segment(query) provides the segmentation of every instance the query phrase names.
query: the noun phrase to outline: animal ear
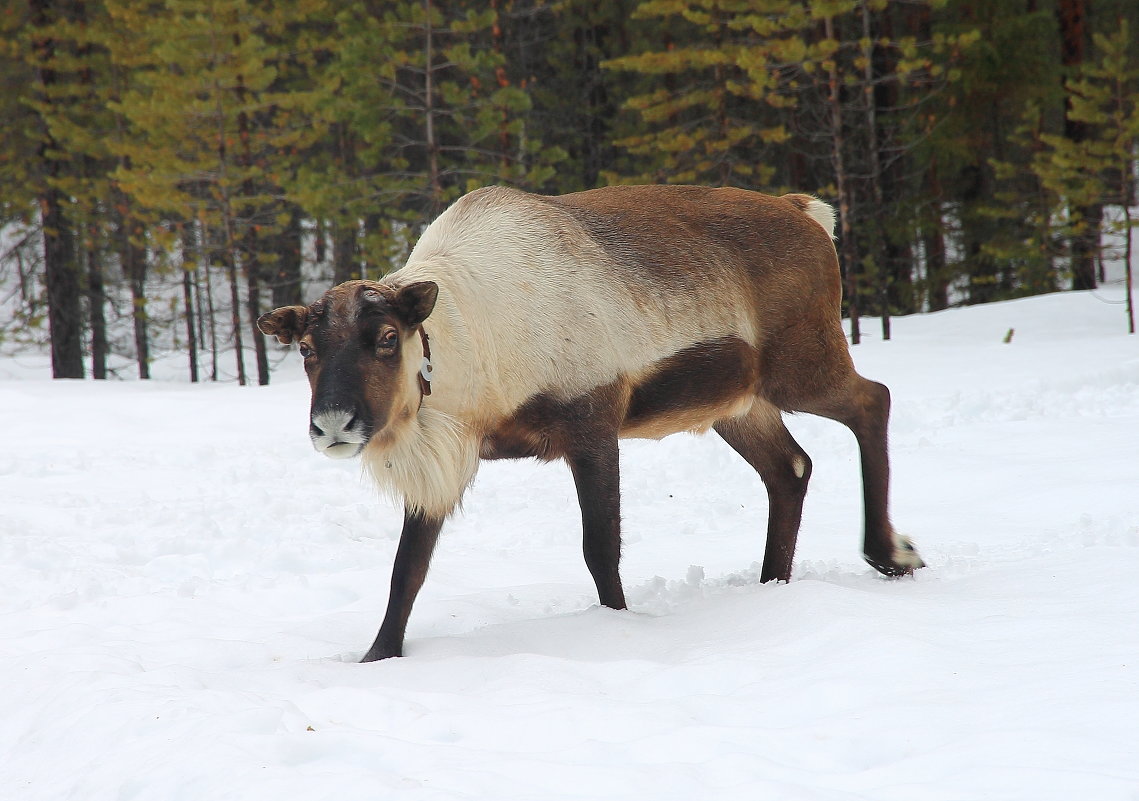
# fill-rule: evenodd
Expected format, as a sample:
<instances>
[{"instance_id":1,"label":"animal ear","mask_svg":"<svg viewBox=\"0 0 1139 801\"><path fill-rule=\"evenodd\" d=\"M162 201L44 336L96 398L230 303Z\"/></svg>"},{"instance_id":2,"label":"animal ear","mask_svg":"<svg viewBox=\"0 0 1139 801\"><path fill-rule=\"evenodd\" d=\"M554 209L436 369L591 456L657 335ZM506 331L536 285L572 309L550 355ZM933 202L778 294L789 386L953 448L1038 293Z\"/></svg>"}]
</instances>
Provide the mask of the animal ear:
<instances>
[{"instance_id":1,"label":"animal ear","mask_svg":"<svg viewBox=\"0 0 1139 801\"><path fill-rule=\"evenodd\" d=\"M408 325L413 326L420 324L433 312L438 296L438 285L431 281L423 281L410 284L399 289L395 297L395 305L402 313L406 320Z\"/></svg>"},{"instance_id":2,"label":"animal ear","mask_svg":"<svg viewBox=\"0 0 1139 801\"><path fill-rule=\"evenodd\" d=\"M275 309L259 317L257 321L257 327L263 334L275 336L281 344L290 344L299 339L304 333L307 314L307 308L303 306L289 306Z\"/></svg>"}]
</instances>

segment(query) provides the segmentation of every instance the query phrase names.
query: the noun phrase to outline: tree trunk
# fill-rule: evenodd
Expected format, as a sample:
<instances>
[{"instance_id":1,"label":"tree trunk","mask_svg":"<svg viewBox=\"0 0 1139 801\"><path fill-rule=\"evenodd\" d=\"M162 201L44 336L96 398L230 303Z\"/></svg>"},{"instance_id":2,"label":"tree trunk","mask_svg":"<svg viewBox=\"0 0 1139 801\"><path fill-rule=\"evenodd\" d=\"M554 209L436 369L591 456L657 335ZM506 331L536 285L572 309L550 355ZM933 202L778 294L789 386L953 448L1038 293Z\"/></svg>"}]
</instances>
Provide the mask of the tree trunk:
<instances>
[{"instance_id":1,"label":"tree trunk","mask_svg":"<svg viewBox=\"0 0 1139 801\"><path fill-rule=\"evenodd\" d=\"M231 319L235 352L235 359L239 386L245 386L247 382L244 360L244 348L242 332L241 307L237 265L237 249L234 237L232 212L227 193L223 190L223 206L222 210L225 233L225 245L221 252L224 264L229 281L231 313Z\"/></svg>"},{"instance_id":2,"label":"tree trunk","mask_svg":"<svg viewBox=\"0 0 1139 801\"><path fill-rule=\"evenodd\" d=\"M120 230L119 253L123 270L130 286L132 297L132 315L137 364L140 379L149 379L149 352L147 302L145 285L147 269L146 252L137 242L142 233L141 225L131 216L128 208L127 212L120 218ZM127 202L124 196L122 203Z\"/></svg>"},{"instance_id":3,"label":"tree trunk","mask_svg":"<svg viewBox=\"0 0 1139 801\"><path fill-rule=\"evenodd\" d=\"M1130 209L1128 204L1129 198L1124 196L1123 209L1126 233L1124 266L1125 272L1126 310L1129 334L1135 334L1135 318L1133 306L1133 289L1132 256L1133 232L1131 221Z\"/></svg>"},{"instance_id":4,"label":"tree trunk","mask_svg":"<svg viewBox=\"0 0 1139 801\"><path fill-rule=\"evenodd\" d=\"M314 220L314 257L316 264L323 264L327 257L327 225L325 221L321 220Z\"/></svg>"},{"instance_id":5,"label":"tree trunk","mask_svg":"<svg viewBox=\"0 0 1139 801\"><path fill-rule=\"evenodd\" d=\"M883 255L887 281L886 294L887 307L892 314L911 314L918 310L915 288L915 259L912 228L902 229L899 223L914 218L904 210L912 206L912 194L921 190L908 186L907 169L916 172L919 168L913 165L899 128L898 109L903 105L901 89L903 78L899 73L899 51L893 46L875 48L875 72L881 82L875 89L875 101L878 109L879 131L879 160L882 165L881 182L883 201ZM903 8L898 11L905 35L919 37L917 41L930 41L931 36L921 37L922 19L929 20L929 7L923 3L914 9ZM888 7L879 14L880 36L885 41L896 43L894 11Z\"/></svg>"},{"instance_id":6,"label":"tree trunk","mask_svg":"<svg viewBox=\"0 0 1139 801\"><path fill-rule=\"evenodd\" d=\"M1095 203L1071 208L1071 216L1079 222L1071 240L1070 266L1073 277L1073 289L1080 290L1094 289L1097 285L1096 258L1099 251L1100 233L1103 216L1103 204ZM1061 62L1069 75L1084 62L1088 38L1087 25L1087 12L1088 0L1058 0L1056 11L1061 36ZM1071 118L1071 99L1065 92L1065 113L1064 136L1073 142L1083 142L1092 135L1091 125Z\"/></svg>"},{"instance_id":7,"label":"tree trunk","mask_svg":"<svg viewBox=\"0 0 1139 801\"><path fill-rule=\"evenodd\" d=\"M199 382L198 360L198 347L193 308L193 284L190 270L183 269L182 284L183 291L184 309L188 339L188 352L190 376L191 383Z\"/></svg>"},{"instance_id":8,"label":"tree trunk","mask_svg":"<svg viewBox=\"0 0 1139 801\"><path fill-rule=\"evenodd\" d=\"M271 284L271 298L273 307L303 304L302 281L301 275L302 265L302 213L299 207L292 205L289 209L289 219L284 229L275 237L274 248L276 259L274 274Z\"/></svg>"},{"instance_id":9,"label":"tree trunk","mask_svg":"<svg viewBox=\"0 0 1139 801\"><path fill-rule=\"evenodd\" d=\"M334 284L339 284L359 277L360 271L358 263L357 240L357 232L355 226L343 225L333 225L333 270Z\"/></svg>"},{"instance_id":10,"label":"tree trunk","mask_svg":"<svg viewBox=\"0 0 1139 801\"><path fill-rule=\"evenodd\" d=\"M105 309L106 304L102 245L98 221L102 207L98 200L87 200L86 205L85 233L83 247L86 264L87 283L86 292L90 335L92 376L98 380L105 380L107 372L107 358L109 353ZM94 48L91 43L86 42L76 47L76 60L82 65L79 71L79 78L84 94L84 102L98 103L98 92L91 63ZM84 154L81 158L82 175L85 183L100 172L98 161L92 154ZM80 2L72 7L72 16L81 27L85 27L87 23L86 5Z\"/></svg>"},{"instance_id":11,"label":"tree trunk","mask_svg":"<svg viewBox=\"0 0 1139 801\"><path fill-rule=\"evenodd\" d=\"M65 164L57 156L59 146L46 122L41 115L42 128L37 156L43 179L39 199L44 249L45 284L47 295L53 378L84 378L80 274L73 233L65 211L66 196L58 187L58 182L66 173ZM36 73L36 100L49 109L55 101L53 95L58 79L56 71L47 65L54 61L57 42L49 36L33 40L38 66ZM51 26L61 14L56 5L49 0L29 0L30 21L37 29Z\"/></svg>"},{"instance_id":12,"label":"tree trunk","mask_svg":"<svg viewBox=\"0 0 1139 801\"><path fill-rule=\"evenodd\" d=\"M425 63L424 108L425 142L427 155L430 198L428 213L429 219L433 219L442 211L443 199L439 161L439 144L436 138L434 100L434 61L433 22L432 18L433 0L423 0L425 16L425 31L424 54Z\"/></svg>"},{"instance_id":13,"label":"tree trunk","mask_svg":"<svg viewBox=\"0 0 1139 801\"><path fill-rule=\"evenodd\" d=\"M971 305L990 302L1000 299L1000 266L991 254L986 252L984 246L992 238L996 223L979 209L992 198L994 181L989 164L980 162L963 169L962 208L961 224L963 246L969 281L967 302Z\"/></svg>"},{"instance_id":14,"label":"tree trunk","mask_svg":"<svg viewBox=\"0 0 1139 801\"><path fill-rule=\"evenodd\" d=\"M81 292L74 257L73 238L63 208L63 196L59 191L50 188L40 200L43 225L45 276L48 304L53 378L84 378L81 332Z\"/></svg>"},{"instance_id":15,"label":"tree trunk","mask_svg":"<svg viewBox=\"0 0 1139 801\"><path fill-rule=\"evenodd\" d=\"M596 15L598 11L583 3L585 17L573 29L575 71L584 88L578 99L583 103L580 109L566 109L578 115L581 137L577 140L580 144L574 161L578 166L582 188L588 189L598 186L603 168L608 166L607 150L611 138L608 134L615 111L610 102L606 81L595 49L605 52L605 43L609 37L608 26L588 15Z\"/></svg>"},{"instance_id":16,"label":"tree trunk","mask_svg":"<svg viewBox=\"0 0 1139 801\"><path fill-rule=\"evenodd\" d=\"M362 222L364 242L367 244L360 260L361 279L377 280L391 270L391 264L387 262L388 249L386 245L390 240L381 215L377 213L367 213Z\"/></svg>"},{"instance_id":17,"label":"tree trunk","mask_svg":"<svg viewBox=\"0 0 1139 801\"><path fill-rule=\"evenodd\" d=\"M108 353L106 329L104 273L100 248L98 226L92 221L88 223L87 241L86 245L88 314L91 334L91 352L92 374L95 379L102 380L106 378L106 364Z\"/></svg>"},{"instance_id":18,"label":"tree trunk","mask_svg":"<svg viewBox=\"0 0 1139 801\"><path fill-rule=\"evenodd\" d=\"M214 382L218 381L218 347L215 310L213 299L212 282L212 266L215 260L215 255L209 235L209 231L204 222L201 225L200 235L203 251L206 255L202 271L204 276L195 275L198 305L199 337L203 342L207 339L201 327L204 320L208 329L211 357L211 365L210 380ZM203 294L206 299L206 314L203 314L202 303ZM203 277L205 282L204 293L201 278Z\"/></svg>"},{"instance_id":19,"label":"tree trunk","mask_svg":"<svg viewBox=\"0 0 1139 801\"><path fill-rule=\"evenodd\" d=\"M889 273L884 256L882 219L886 211L883 203L882 172L879 148L877 101L875 94L874 49L871 27L871 13L868 0L861 0L861 14L864 70L863 75L863 96L868 140L869 180L873 205L871 219L867 219L871 236L868 251L874 263L875 292L877 296L881 320L883 340L891 340L891 321L888 297Z\"/></svg>"},{"instance_id":20,"label":"tree trunk","mask_svg":"<svg viewBox=\"0 0 1139 801\"><path fill-rule=\"evenodd\" d=\"M832 163L834 168L839 204L840 230L840 250L843 262L848 308L851 324L851 342L856 345L861 343L859 311L859 289L856 270L857 258L851 220L853 204L851 184L846 171L844 155L845 145L840 85L837 67L833 62L828 71L828 80L831 130L830 142ZM824 21L826 39L836 40L833 18L827 16Z\"/></svg>"},{"instance_id":21,"label":"tree trunk","mask_svg":"<svg viewBox=\"0 0 1139 801\"><path fill-rule=\"evenodd\" d=\"M257 228L253 217L259 212L254 203L256 191L252 178L247 177L242 183L242 192L246 201L246 217L242 251L242 264L247 287L247 306L255 355L259 385L264 386L269 383L270 377L265 337L257 327L256 322L261 313L260 290L262 269L258 251ZM254 166L251 148L249 115L243 110L238 113L238 125L239 139L242 145L242 164L248 177ZM237 96L239 105L244 109L247 95L242 76L237 77ZM239 44L235 35L235 47Z\"/></svg>"},{"instance_id":22,"label":"tree trunk","mask_svg":"<svg viewBox=\"0 0 1139 801\"><path fill-rule=\"evenodd\" d=\"M323 226L332 250L333 283L338 284L359 277L359 220L352 208L341 206L333 218L325 221ZM334 155L346 175L356 176L359 172L355 143L352 133L345 124L335 123L331 126ZM324 237L318 237L318 244L322 241ZM318 261L322 260L318 251Z\"/></svg>"},{"instance_id":23,"label":"tree trunk","mask_svg":"<svg viewBox=\"0 0 1139 801\"><path fill-rule=\"evenodd\" d=\"M228 154L226 141L225 116L222 106L222 87L215 81L214 89L215 99L215 115L218 128L217 134L218 186L220 190L221 210L224 235L224 245L221 251L230 287L231 318L235 351L235 359L239 385L243 386L247 383L244 359L244 348L242 330L240 293L237 270L237 245L234 227L234 214L228 187Z\"/></svg>"},{"instance_id":24,"label":"tree trunk","mask_svg":"<svg viewBox=\"0 0 1139 801\"><path fill-rule=\"evenodd\" d=\"M247 286L247 306L254 346L259 385L263 386L268 384L270 379L266 345L264 336L256 326L256 322L261 313L259 272L260 264L256 252L256 240L253 227L249 226L246 233L243 257L243 265Z\"/></svg>"},{"instance_id":25,"label":"tree trunk","mask_svg":"<svg viewBox=\"0 0 1139 801\"><path fill-rule=\"evenodd\" d=\"M233 245L232 222L227 208L225 212L226 220L227 245L223 255L230 288L231 318L233 333L236 365L239 385L244 387L247 382L244 360L244 349L242 332L241 307L236 258L236 249Z\"/></svg>"},{"instance_id":26,"label":"tree trunk","mask_svg":"<svg viewBox=\"0 0 1139 801\"><path fill-rule=\"evenodd\" d=\"M198 333L195 321L193 294L194 283L192 275L196 270L199 260L198 255L199 251L194 240L193 222L189 222L182 229L182 283L185 318L188 342L190 381L196 384L199 380L198 357Z\"/></svg>"},{"instance_id":27,"label":"tree trunk","mask_svg":"<svg viewBox=\"0 0 1139 801\"><path fill-rule=\"evenodd\" d=\"M948 308L948 276L945 241L942 214L942 190L937 170L937 160L933 157L925 174L926 189L929 199L929 210L924 224L923 237L923 245L926 261L926 277L928 297L928 311L938 311Z\"/></svg>"},{"instance_id":28,"label":"tree trunk","mask_svg":"<svg viewBox=\"0 0 1139 801\"><path fill-rule=\"evenodd\" d=\"M496 83L499 88L507 88L510 84L505 65L508 60L504 57L503 44L503 31L501 23L500 0L489 0L488 4L494 16L491 26L491 50L497 60L501 62L495 68L495 75ZM501 176L507 176L510 165L511 135L509 129L510 116L508 110L504 107L499 110L499 118L497 135L498 165Z\"/></svg>"}]
</instances>

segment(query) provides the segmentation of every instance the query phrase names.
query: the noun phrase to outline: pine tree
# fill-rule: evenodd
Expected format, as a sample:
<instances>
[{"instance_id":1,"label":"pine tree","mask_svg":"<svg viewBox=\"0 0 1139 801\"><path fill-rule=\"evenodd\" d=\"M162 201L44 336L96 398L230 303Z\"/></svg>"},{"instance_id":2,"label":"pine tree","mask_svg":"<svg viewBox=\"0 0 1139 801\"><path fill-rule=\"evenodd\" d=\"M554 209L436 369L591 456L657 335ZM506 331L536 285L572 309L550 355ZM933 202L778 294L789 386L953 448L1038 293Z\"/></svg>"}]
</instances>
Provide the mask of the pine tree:
<instances>
[{"instance_id":1,"label":"pine tree","mask_svg":"<svg viewBox=\"0 0 1139 801\"><path fill-rule=\"evenodd\" d=\"M354 4L329 9L314 65L315 85L304 102L317 138L288 186L288 196L331 233L335 282L354 277L378 277L403 260L422 228L459 194L495 181L535 189L549 181L563 152L543 144L541 135L528 126L532 104L527 72L511 73L506 65L509 29L504 22L514 3L483 4L414 0L380 5Z\"/></svg>"},{"instance_id":2,"label":"pine tree","mask_svg":"<svg viewBox=\"0 0 1139 801\"><path fill-rule=\"evenodd\" d=\"M264 339L254 324L261 310L262 237L279 223L278 155L292 149L308 135L304 128L288 126L290 103L272 91L284 54L276 38L293 16L305 13L306 2L265 4L211 0L164 0L157 15L153 6L132 0L107 0L110 11L126 35L113 45L117 60L132 67L134 82L115 106L130 122L133 137L121 144L121 164L114 175L134 205L198 224L222 237L218 252L228 278L238 381L245 384L243 329L247 326L254 345L259 383L268 383L269 375ZM247 315L242 322L239 271L243 275ZM172 27L179 31L177 38L168 36Z\"/></svg>"},{"instance_id":3,"label":"pine tree","mask_svg":"<svg viewBox=\"0 0 1139 801\"><path fill-rule=\"evenodd\" d=\"M1043 147L1032 164L1044 185L1055 193L1064 208L1071 210L1074 218L1067 221L1075 243L1092 221L1083 219L1080 210L1111 204L1121 207L1123 222L1112 227L1125 236L1125 263L1126 302L1129 333L1135 332L1130 261L1132 249L1132 223L1130 208L1133 198L1133 181L1136 143L1139 139L1139 61L1130 51L1133 46L1128 19L1119 17L1116 32L1110 35L1095 33L1093 37L1097 58L1083 63L1078 73L1067 81L1067 119L1086 127L1087 135L1074 139L1068 135L1041 134ZM1093 230L1095 240L1099 241L1100 227L1098 223ZM1075 289L1083 286L1078 275L1074 277Z\"/></svg>"},{"instance_id":4,"label":"pine tree","mask_svg":"<svg viewBox=\"0 0 1139 801\"><path fill-rule=\"evenodd\" d=\"M407 162L399 156L395 134L398 108L393 82L396 71L395 48L403 31L384 17L393 13L389 7L352 3L325 7L313 20L315 24L307 31L309 62L310 88L298 101L314 134L295 167L284 179L288 198L314 220L320 236L327 232L331 244L334 284L366 275L365 256L373 266L375 276L387 269L380 266L399 249L399 225L391 225L390 241L373 234L366 245L361 231L365 219L378 215L388 218L395 216L398 201L414 182Z\"/></svg>"},{"instance_id":5,"label":"pine tree","mask_svg":"<svg viewBox=\"0 0 1139 801\"><path fill-rule=\"evenodd\" d=\"M636 170L620 162L629 158L627 151L613 143L635 133L633 116L619 113L623 99L639 93L638 84L645 80L633 72L605 69L602 64L629 51L640 27L629 19L637 0L612 0L603 4L587 0L563 0L555 4L532 0L526 4L516 3L505 24L508 51L519 56L507 59L506 69L516 83L528 87L533 109L527 116L527 132L540 132L543 141L564 155L564 163L543 190L565 192L594 188L605 182L602 175L629 174Z\"/></svg>"},{"instance_id":6,"label":"pine tree","mask_svg":"<svg viewBox=\"0 0 1139 801\"><path fill-rule=\"evenodd\" d=\"M1084 203L1069 208L1071 227L1070 245L1071 251L1071 269L1074 289L1095 289L1096 283L1095 257L1099 249L1100 226L1103 214L1103 206L1093 198ZM1062 65L1069 76L1077 72L1085 62L1087 46L1090 40L1087 16L1090 0L1057 0L1056 14L1060 35ZM1077 146L1095 135L1092 126L1075 113L1071 104L1071 94L1066 94L1065 99L1064 135Z\"/></svg>"},{"instance_id":7,"label":"pine tree","mask_svg":"<svg viewBox=\"0 0 1139 801\"><path fill-rule=\"evenodd\" d=\"M18 304L14 319L0 321L0 342L15 338L23 344L51 344L42 331L44 320L44 298L36 280L42 266L43 236L39 220L40 208L39 191L44 183L39 156L44 123L34 106L34 91L38 83L31 43L30 9L26 3L19 3L0 16L0 114L5 123L0 156L0 223L7 233L0 256L1 275L7 278L13 274L17 287Z\"/></svg>"},{"instance_id":8,"label":"pine tree","mask_svg":"<svg viewBox=\"0 0 1139 801\"><path fill-rule=\"evenodd\" d=\"M44 280L47 296L53 378L84 378L83 356L82 281L72 204L65 188L79 173L78 159L66 149L59 128L67 126L71 99L78 85L74 44L63 31L82 13L82 4L65 0L29 0L30 14L27 27L20 37L23 56L33 68L31 96L27 98L35 112L36 145L31 179L39 206L43 246Z\"/></svg>"},{"instance_id":9,"label":"pine tree","mask_svg":"<svg viewBox=\"0 0 1139 801\"><path fill-rule=\"evenodd\" d=\"M910 199L930 177L921 146L928 131L930 98L945 92L957 77L956 63L976 38L971 31L949 34L933 31L928 19L940 2L905 4L883 0L858 0L854 2L819 2L812 5L814 15L822 15L825 35L812 45L804 65L804 83L825 74L827 103L830 107L830 148L836 168L836 188L841 214L852 222L843 224L855 241L841 244L847 280L853 342L859 337L857 316L862 309L880 315L883 339L891 338L891 315L916 310L914 246L921 239L922 213ZM847 176L839 175L839 150Z\"/></svg>"},{"instance_id":10,"label":"pine tree","mask_svg":"<svg viewBox=\"0 0 1139 801\"><path fill-rule=\"evenodd\" d=\"M804 4L793 0L765 0L756 3L743 0L649 0L638 5L634 18L652 21L661 35L657 49L613 59L605 66L658 78L658 89L630 98L625 105L639 115L646 132L624 138L616 143L646 160L646 170L633 179L672 183L702 183L756 188L769 187L776 177L774 147L788 139L785 116L780 111L789 104L780 90L785 68L805 56L805 43L797 34L811 22Z\"/></svg>"},{"instance_id":11,"label":"pine tree","mask_svg":"<svg viewBox=\"0 0 1139 801\"><path fill-rule=\"evenodd\" d=\"M1031 0L969 0L961 3L935 27L950 34L980 34L961 54L959 81L949 84L936 126L931 129L925 154L937 156L939 180L950 220L951 247L959 254L951 269L950 283L963 288L962 300L973 305L1023 294L1029 286L1047 286L1050 261L1043 259L1038 244L1041 191L1027 166L1033 150L1016 135L1023 109L1033 104L1044 110L1058 107L1060 80L1055 48L1055 23L1049 9L1041 9Z\"/></svg>"},{"instance_id":12,"label":"pine tree","mask_svg":"<svg viewBox=\"0 0 1139 801\"><path fill-rule=\"evenodd\" d=\"M847 285L846 302L852 321L852 340L860 341L859 316L865 304L882 316L884 337L889 338L890 313L914 310L912 248L919 222L906 201L906 194L920 179L907 172L907 158L918 138L916 121L925 96L945 85L952 51L968 44L968 36L918 37L911 7L883 0L809 0L757 3L710 0L694 3L663 0L640 4L637 16L669 27L665 48L613 60L609 66L663 77L664 88L630 99L629 106L638 110L649 131L620 142L636 154L661 154L638 179L737 185L762 190L813 190L837 199L840 224L839 248ZM918 3L927 15L934 3Z\"/></svg>"}]
</instances>

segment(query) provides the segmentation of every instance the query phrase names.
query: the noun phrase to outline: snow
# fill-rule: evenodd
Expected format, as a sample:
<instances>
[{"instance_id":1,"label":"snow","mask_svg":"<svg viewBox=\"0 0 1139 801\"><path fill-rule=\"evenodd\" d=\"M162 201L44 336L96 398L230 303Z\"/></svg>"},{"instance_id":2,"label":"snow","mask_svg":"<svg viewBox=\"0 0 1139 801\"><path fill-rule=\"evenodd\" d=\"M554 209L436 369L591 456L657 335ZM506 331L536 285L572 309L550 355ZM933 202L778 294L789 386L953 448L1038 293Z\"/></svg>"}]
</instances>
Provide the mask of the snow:
<instances>
[{"instance_id":1,"label":"snow","mask_svg":"<svg viewBox=\"0 0 1139 801\"><path fill-rule=\"evenodd\" d=\"M409 628L405 659L357 665L380 623L401 514L364 483L357 464L328 461L310 450L306 430L308 390L295 352L285 357L267 389L172 381L179 364L157 365L154 382L50 382L38 356L0 358L0 408L4 413L0 483L0 796L23 801L129 799L779 799L786 801L1138 798L1139 790L1139 337L1130 337L1109 292L1061 294L894 320L894 340L878 342L872 320L854 353L861 372L892 387L893 518L930 566L911 579L884 581L860 560L860 486L854 437L836 424L805 416L788 422L815 463L792 580L783 586L758 584L767 501L756 475L715 436L622 444L627 613L599 608L583 560L572 484L565 466L515 462L485 464L462 514L449 523Z\"/></svg>"}]
</instances>

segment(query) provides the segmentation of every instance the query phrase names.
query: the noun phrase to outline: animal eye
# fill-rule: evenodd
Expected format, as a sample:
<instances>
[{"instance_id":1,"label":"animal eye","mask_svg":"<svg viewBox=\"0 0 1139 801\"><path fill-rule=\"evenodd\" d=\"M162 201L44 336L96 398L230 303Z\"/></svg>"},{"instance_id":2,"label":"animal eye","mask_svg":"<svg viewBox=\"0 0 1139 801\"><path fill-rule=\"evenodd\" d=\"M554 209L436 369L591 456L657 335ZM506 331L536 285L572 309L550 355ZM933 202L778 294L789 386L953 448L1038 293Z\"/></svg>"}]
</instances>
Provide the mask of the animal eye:
<instances>
[{"instance_id":1,"label":"animal eye","mask_svg":"<svg viewBox=\"0 0 1139 801\"><path fill-rule=\"evenodd\" d=\"M299 351L302 357L306 360L314 354L313 349L306 343L299 343Z\"/></svg>"},{"instance_id":2,"label":"animal eye","mask_svg":"<svg viewBox=\"0 0 1139 801\"><path fill-rule=\"evenodd\" d=\"M394 350L398 343L399 338L397 330L389 329L382 333L377 342L377 349L388 351Z\"/></svg>"}]
</instances>

